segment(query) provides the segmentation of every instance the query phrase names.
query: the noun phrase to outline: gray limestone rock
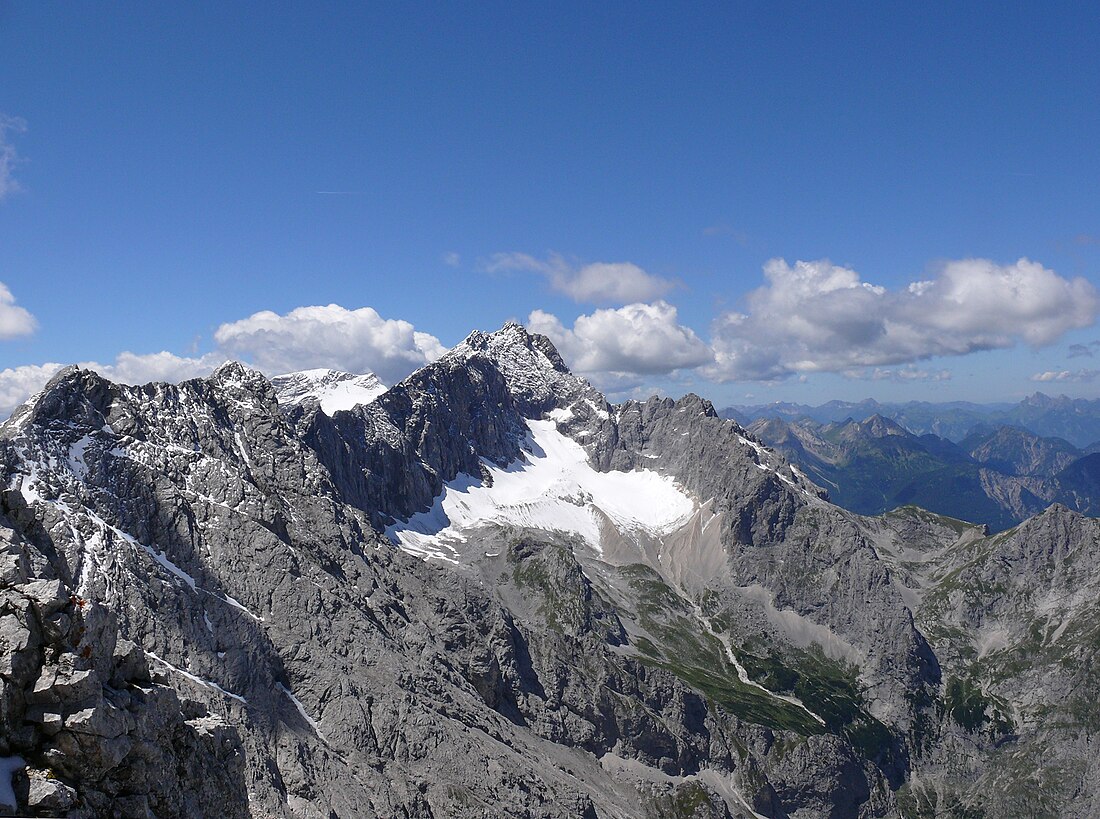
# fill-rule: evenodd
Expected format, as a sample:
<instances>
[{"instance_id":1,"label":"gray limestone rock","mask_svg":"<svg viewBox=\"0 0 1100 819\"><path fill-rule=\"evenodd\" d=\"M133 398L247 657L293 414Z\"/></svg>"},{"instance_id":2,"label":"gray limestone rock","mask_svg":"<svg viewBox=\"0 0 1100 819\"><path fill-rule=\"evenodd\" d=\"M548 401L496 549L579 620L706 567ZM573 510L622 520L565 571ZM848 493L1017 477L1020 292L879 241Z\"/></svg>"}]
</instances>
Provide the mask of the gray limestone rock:
<instances>
[{"instance_id":1,"label":"gray limestone rock","mask_svg":"<svg viewBox=\"0 0 1100 819\"><path fill-rule=\"evenodd\" d=\"M315 400L283 401L265 377L236 363L181 385L123 386L68 368L0 430L0 716L5 754L21 754L31 765L22 802L87 816L649 817L684 816L852 817L933 815L953 802L1007 817L1021 787L1000 775L1007 758L1059 774L1049 803L1072 792L1087 816L1100 775L1091 759L1097 686L1091 656L1097 534L1092 523L1058 508L998 538L918 510L865 519L831 506L823 490L698 396L611 405L587 383L569 373L549 341L511 323L495 334L478 334L368 403L326 415ZM482 486L496 467L522 473L533 456L529 424L546 421L582 448L592 470L657 473L691 499L692 513L671 532L646 534L602 517L600 543L548 527L488 521L468 531L454 561L421 559L395 548L383 530L429 508L452 481Z\"/></svg>"}]
</instances>

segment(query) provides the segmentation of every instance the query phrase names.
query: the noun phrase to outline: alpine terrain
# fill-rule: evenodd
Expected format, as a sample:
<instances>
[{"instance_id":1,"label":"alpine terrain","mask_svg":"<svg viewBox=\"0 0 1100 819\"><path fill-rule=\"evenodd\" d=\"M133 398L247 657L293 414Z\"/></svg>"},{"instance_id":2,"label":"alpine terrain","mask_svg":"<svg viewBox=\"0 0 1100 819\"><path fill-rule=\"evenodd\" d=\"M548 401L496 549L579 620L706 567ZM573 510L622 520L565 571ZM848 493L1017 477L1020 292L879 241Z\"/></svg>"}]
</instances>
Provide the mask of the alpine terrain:
<instances>
[{"instance_id":1,"label":"alpine terrain","mask_svg":"<svg viewBox=\"0 0 1100 819\"><path fill-rule=\"evenodd\" d=\"M984 528L908 505L872 518L840 508L802 471L698 396L614 404L570 372L548 340L510 323L494 334L478 333L388 390L372 378L317 370L268 379L236 362L205 379L131 387L69 367L0 427L0 805L7 815L161 817L798 817L1088 817L1100 812L1100 523L1058 504L995 536Z\"/></svg>"},{"instance_id":2,"label":"alpine terrain","mask_svg":"<svg viewBox=\"0 0 1100 819\"><path fill-rule=\"evenodd\" d=\"M1009 528L1059 502L1086 515L1100 509L1100 486L1096 479L1097 453L1086 454L1061 438L1044 438L1020 427L1003 426L974 432L958 444L933 434L916 435L895 422L878 414L861 421L852 420L821 424L806 418L796 421L760 417L746 428L828 490L832 502L864 515L877 515L904 505L916 505L938 513L986 524L995 532Z\"/></svg>"}]
</instances>

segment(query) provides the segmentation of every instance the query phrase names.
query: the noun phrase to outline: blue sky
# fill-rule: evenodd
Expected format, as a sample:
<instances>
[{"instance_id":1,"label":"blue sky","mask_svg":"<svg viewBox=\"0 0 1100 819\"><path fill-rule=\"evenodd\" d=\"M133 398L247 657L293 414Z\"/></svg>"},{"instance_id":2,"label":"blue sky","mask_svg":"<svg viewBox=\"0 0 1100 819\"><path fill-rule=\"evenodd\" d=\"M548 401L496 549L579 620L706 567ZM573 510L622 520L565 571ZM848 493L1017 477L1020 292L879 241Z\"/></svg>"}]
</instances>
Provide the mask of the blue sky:
<instances>
[{"instance_id":1,"label":"blue sky","mask_svg":"<svg viewBox=\"0 0 1100 819\"><path fill-rule=\"evenodd\" d=\"M1100 19L1080 4L603 4L224 4L0 3L0 406L30 389L58 363L92 362L120 380L187 377L231 355L270 370L310 366L373 369L392 380L477 329L516 319L551 334L572 364L617 396L695 390L719 404L839 398L1012 400L1036 390L1098 396L1100 286Z\"/></svg>"}]
</instances>

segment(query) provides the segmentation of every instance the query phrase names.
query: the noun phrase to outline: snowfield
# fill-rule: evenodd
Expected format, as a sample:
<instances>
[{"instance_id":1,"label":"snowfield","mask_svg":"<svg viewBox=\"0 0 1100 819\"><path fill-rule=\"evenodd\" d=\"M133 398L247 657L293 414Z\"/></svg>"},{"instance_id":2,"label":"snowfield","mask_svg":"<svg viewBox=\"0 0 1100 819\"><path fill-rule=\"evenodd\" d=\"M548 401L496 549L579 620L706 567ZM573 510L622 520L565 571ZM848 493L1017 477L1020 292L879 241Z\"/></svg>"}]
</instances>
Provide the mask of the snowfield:
<instances>
[{"instance_id":1,"label":"snowfield","mask_svg":"<svg viewBox=\"0 0 1100 819\"><path fill-rule=\"evenodd\" d=\"M659 537L682 526L694 512L697 505L679 489L673 479L651 470L600 472L590 466L584 448L558 430L553 420L528 422L529 434L524 447L527 455L503 468L483 459L490 481L463 474L448 484L430 509L387 528L387 534L401 549L417 555L457 562L460 544L466 543L466 532L486 524L501 524L564 532L581 538L602 554L600 531L604 522L609 522L623 535L642 532Z\"/></svg>"},{"instance_id":2,"label":"snowfield","mask_svg":"<svg viewBox=\"0 0 1100 819\"><path fill-rule=\"evenodd\" d=\"M313 369L276 376L271 379L281 404L300 403L308 399L317 399L324 414L331 416L336 412L348 410L360 404L368 404L386 391L387 387L372 373L357 375L326 369Z\"/></svg>"}]
</instances>

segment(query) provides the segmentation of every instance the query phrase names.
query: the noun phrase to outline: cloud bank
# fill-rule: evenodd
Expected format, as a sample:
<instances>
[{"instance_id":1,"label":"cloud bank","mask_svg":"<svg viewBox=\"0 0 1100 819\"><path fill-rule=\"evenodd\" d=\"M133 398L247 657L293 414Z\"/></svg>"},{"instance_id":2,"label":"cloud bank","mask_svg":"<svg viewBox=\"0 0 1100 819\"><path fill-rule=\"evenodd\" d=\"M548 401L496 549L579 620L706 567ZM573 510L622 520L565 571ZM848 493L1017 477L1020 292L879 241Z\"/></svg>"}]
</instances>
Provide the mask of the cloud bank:
<instances>
[{"instance_id":1,"label":"cloud bank","mask_svg":"<svg viewBox=\"0 0 1100 819\"><path fill-rule=\"evenodd\" d=\"M1100 374L1100 370L1084 368L1073 371L1068 370L1054 371L1047 371L1040 373L1033 374L1030 380L1038 382L1090 382L1095 380Z\"/></svg>"},{"instance_id":2,"label":"cloud bank","mask_svg":"<svg viewBox=\"0 0 1100 819\"><path fill-rule=\"evenodd\" d=\"M150 354L120 353L112 364L85 360L77 365L94 370L110 380L130 384L164 381L175 383L191 378L205 376L229 359L240 359L270 375L317 367L337 368L355 373L373 372L386 383L395 383L419 367L440 357L446 350L436 337L417 331L408 321L383 319L372 307L350 310L337 305L301 307L282 315L267 310L221 326L215 331L216 350L198 357L181 356L165 351ZM63 365L59 362L0 369L0 420L34 393L38 392Z\"/></svg>"},{"instance_id":3,"label":"cloud bank","mask_svg":"<svg viewBox=\"0 0 1100 819\"><path fill-rule=\"evenodd\" d=\"M883 368L879 367L846 371L842 374L848 378L858 380L881 381L890 381L898 383L915 382L936 382L952 380L952 373L948 370L924 370L911 365L898 368Z\"/></svg>"},{"instance_id":4,"label":"cloud bank","mask_svg":"<svg viewBox=\"0 0 1100 819\"><path fill-rule=\"evenodd\" d=\"M914 282L897 292L862 281L858 272L823 261L797 262L792 266L782 259L771 259L764 268L767 284L747 295L747 312L726 312L714 322L712 343L716 362L703 373L716 381L751 380L769 381L809 372L844 372L857 368L910 363L938 356L956 356L978 351L1008 348L1022 342L1037 347L1052 343L1070 329L1092 325L1100 311L1100 293L1083 278L1067 279L1026 258L1005 266L981 258L947 262L933 279Z\"/></svg>"},{"instance_id":5,"label":"cloud bank","mask_svg":"<svg viewBox=\"0 0 1100 819\"><path fill-rule=\"evenodd\" d=\"M949 370L918 368L917 361L1026 344L1037 347L1053 343L1069 330L1093 324L1100 313L1100 293L1083 278L1067 279L1026 258L1004 266L982 258L946 262L933 277L893 291L864 281L856 271L823 260L793 263L774 258L764 268L766 283L747 295L745 312L725 312L713 322L710 344L680 322L676 307L659 299L601 308L577 317L569 327L555 314L535 309L526 320L529 328L550 338L571 368L611 393L624 394L659 377L709 379L716 382L771 381L831 371L853 379L904 382L947 380ZM123 352L111 363L81 362L111 379L129 384L203 377L226 359L240 359L270 375L315 367L332 367L356 373L372 372L392 384L446 352L440 340L403 320L382 318L372 307L353 309L332 305L299 307L284 314L265 311L217 327L215 351L198 357L179 356L166 351L145 355ZM640 277L611 275L622 266L597 264L562 273L561 286L583 296L652 292L668 285L631 266ZM0 418L44 385L61 365L51 363L0 370ZM33 333L37 322L0 283L0 339ZM1092 381L1099 371L1086 369L1034 373L1032 381ZM1092 357L1095 344L1070 346L1069 357Z\"/></svg>"},{"instance_id":6,"label":"cloud bank","mask_svg":"<svg viewBox=\"0 0 1100 819\"><path fill-rule=\"evenodd\" d=\"M631 262L597 262L577 268L571 265L560 255L552 254L544 261L522 253L498 253L493 256L486 268L489 272L518 271L534 272L545 276L553 289L579 303L600 304L623 304L651 301L667 294L674 286L673 282L650 274Z\"/></svg>"}]
</instances>

